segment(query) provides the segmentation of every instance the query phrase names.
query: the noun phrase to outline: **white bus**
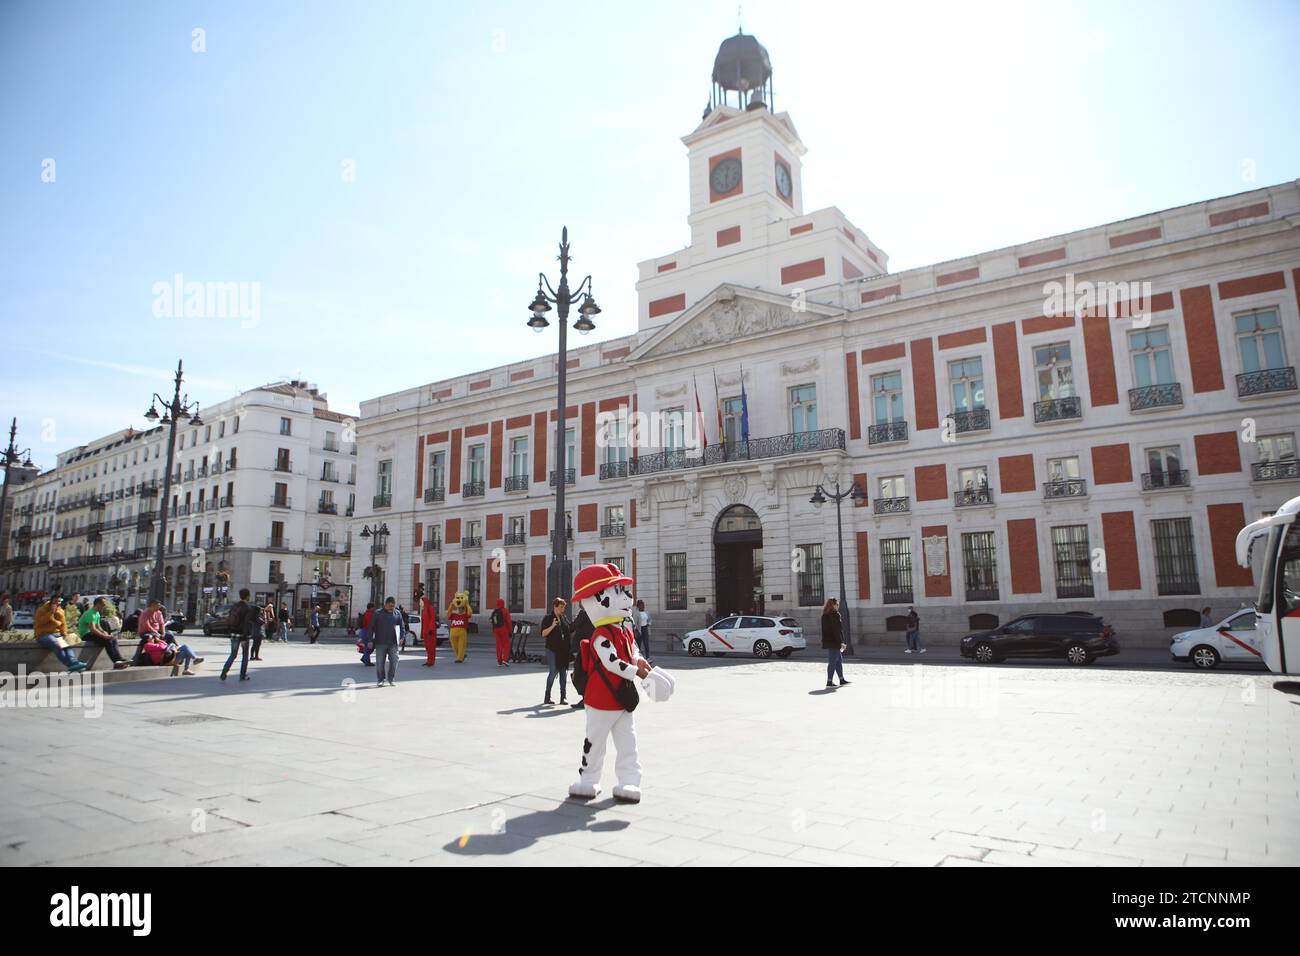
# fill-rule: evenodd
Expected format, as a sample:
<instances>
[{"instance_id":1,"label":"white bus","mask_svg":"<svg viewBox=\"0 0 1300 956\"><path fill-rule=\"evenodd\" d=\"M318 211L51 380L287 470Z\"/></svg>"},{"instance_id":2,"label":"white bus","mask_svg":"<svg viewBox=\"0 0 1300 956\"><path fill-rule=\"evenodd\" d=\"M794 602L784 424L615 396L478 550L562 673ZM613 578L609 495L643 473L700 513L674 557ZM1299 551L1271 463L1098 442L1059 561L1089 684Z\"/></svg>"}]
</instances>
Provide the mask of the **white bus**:
<instances>
[{"instance_id":1,"label":"white bus","mask_svg":"<svg viewBox=\"0 0 1300 956\"><path fill-rule=\"evenodd\" d=\"M1300 496L1285 503L1275 514L1249 524L1239 532L1236 541L1237 562L1245 568L1251 565L1252 545L1263 540L1263 557L1258 572L1259 587L1256 607L1258 640L1264 661L1272 672L1284 674L1300 674L1300 520Z\"/></svg>"}]
</instances>

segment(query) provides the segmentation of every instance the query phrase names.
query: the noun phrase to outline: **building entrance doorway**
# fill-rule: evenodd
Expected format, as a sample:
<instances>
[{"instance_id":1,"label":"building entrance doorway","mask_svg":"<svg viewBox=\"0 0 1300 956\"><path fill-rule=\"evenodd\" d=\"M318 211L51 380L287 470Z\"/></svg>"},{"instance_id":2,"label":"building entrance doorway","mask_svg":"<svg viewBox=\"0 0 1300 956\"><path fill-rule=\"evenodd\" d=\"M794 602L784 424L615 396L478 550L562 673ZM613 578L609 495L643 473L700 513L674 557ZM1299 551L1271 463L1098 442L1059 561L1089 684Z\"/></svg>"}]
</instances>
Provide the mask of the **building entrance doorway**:
<instances>
[{"instance_id":1,"label":"building entrance doorway","mask_svg":"<svg viewBox=\"0 0 1300 956\"><path fill-rule=\"evenodd\" d=\"M763 563L763 533L760 519L753 510L743 505L732 505L719 515L713 533L715 578L715 591L717 598L717 614L719 618L734 614L764 614Z\"/></svg>"}]
</instances>

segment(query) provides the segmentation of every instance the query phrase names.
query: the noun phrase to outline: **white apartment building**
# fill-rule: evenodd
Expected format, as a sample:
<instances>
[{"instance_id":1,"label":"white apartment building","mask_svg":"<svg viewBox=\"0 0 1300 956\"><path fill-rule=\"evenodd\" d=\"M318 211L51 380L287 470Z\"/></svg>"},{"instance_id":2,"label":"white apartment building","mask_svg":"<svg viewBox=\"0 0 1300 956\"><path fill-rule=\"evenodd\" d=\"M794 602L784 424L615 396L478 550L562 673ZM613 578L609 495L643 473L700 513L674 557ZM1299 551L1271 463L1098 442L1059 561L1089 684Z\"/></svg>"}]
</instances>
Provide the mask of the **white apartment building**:
<instances>
[{"instance_id":1,"label":"white apartment building","mask_svg":"<svg viewBox=\"0 0 1300 956\"><path fill-rule=\"evenodd\" d=\"M304 381L262 386L200 411L201 426L183 420L178 426L164 543L164 603L196 620L246 586L263 602L279 591L300 615L312 597L342 620L350 603L348 585L350 546L347 521L355 505L356 449L350 418L329 409L326 395ZM169 425L143 430L129 428L58 455L56 468L24 486L15 500L26 522L14 531L15 557L8 570L23 601L35 600L55 582L66 591L120 594L130 610L147 597L158 545Z\"/></svg>"}]
</instances>

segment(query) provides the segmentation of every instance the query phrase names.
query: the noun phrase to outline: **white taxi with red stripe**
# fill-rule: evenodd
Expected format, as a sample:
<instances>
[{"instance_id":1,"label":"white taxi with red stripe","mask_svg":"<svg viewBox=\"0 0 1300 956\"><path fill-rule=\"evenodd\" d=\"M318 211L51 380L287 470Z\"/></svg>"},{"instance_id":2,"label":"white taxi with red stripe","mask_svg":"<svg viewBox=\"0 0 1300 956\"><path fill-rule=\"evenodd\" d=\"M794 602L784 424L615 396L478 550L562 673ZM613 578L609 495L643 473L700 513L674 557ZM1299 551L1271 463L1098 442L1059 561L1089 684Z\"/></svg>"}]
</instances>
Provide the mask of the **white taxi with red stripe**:
<instances>
[{"instance_id":1,"label":"white taxi with red stripe","mask_svg":"<svg viewBox=\"0 0 1300 956\"><path fill-rule=\"evenodd\" d=\"M683 649L691 656L700 657L710 654L717 656L732 653L746 653L764 660L774 655L786 659L796 650L804 650L806 645L800 624L795 619L760 615L738 615L723 618L706 628L689 632L682 638Z\"/></svg>"},{"instance_id":2,"label":"white taxi with red stripe","mask_svg":"<svg viewBox=\"0 0 1300 956\"><path fill-rule=\"evenodd\" d=\"M1256 630L1256 612L1250 608L1242 608L1213 626L1177 633L1171 639L1170 651L1174 659L1181 662L1191 661L1195 667L1205 669L1215 668L1220 662L1251 662L1262 663L1262 652Z\"/></svg>"}]
</instances>

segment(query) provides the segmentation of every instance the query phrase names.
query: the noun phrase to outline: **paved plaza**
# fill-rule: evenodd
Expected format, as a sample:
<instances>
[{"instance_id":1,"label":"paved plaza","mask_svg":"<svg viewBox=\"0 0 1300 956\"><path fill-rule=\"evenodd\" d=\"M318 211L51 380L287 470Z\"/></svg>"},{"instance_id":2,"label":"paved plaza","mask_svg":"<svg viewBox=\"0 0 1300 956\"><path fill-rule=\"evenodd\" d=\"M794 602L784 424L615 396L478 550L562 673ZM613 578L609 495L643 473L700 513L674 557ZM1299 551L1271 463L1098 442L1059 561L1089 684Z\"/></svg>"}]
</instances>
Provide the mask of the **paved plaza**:
<instances>
[{"instance_id":1,"label":"paved plaza","mask_svg":"<svg viewBox=\"0 0 1300 956\"><path fill-rule=\"evenodd\" d=\"M540 707L545 675L538 664L499 669L481 644L459 667L444 650L434 671L419 666L423 650L404 655L396 687L379 689L348 645L268 645L250 683L216 679L224 640L185 637L207 660L201 676L125 683L105 688L101 717L68 708L0 710L0 862L9 865L686 865L1295 865L1300 862L1300 814L1297 802L1300 697L1266 673L1047 666L978 667L944 662L848 663L849 686L828 691L817 650L788 661L665 659L679 679L675 697L665 704L642 703L636 713L646 796L637 807L612 803L613 755L607 756L603 798L588 804L565 800L584 738L581 711Z\"/></svg>"}]
</instances>

